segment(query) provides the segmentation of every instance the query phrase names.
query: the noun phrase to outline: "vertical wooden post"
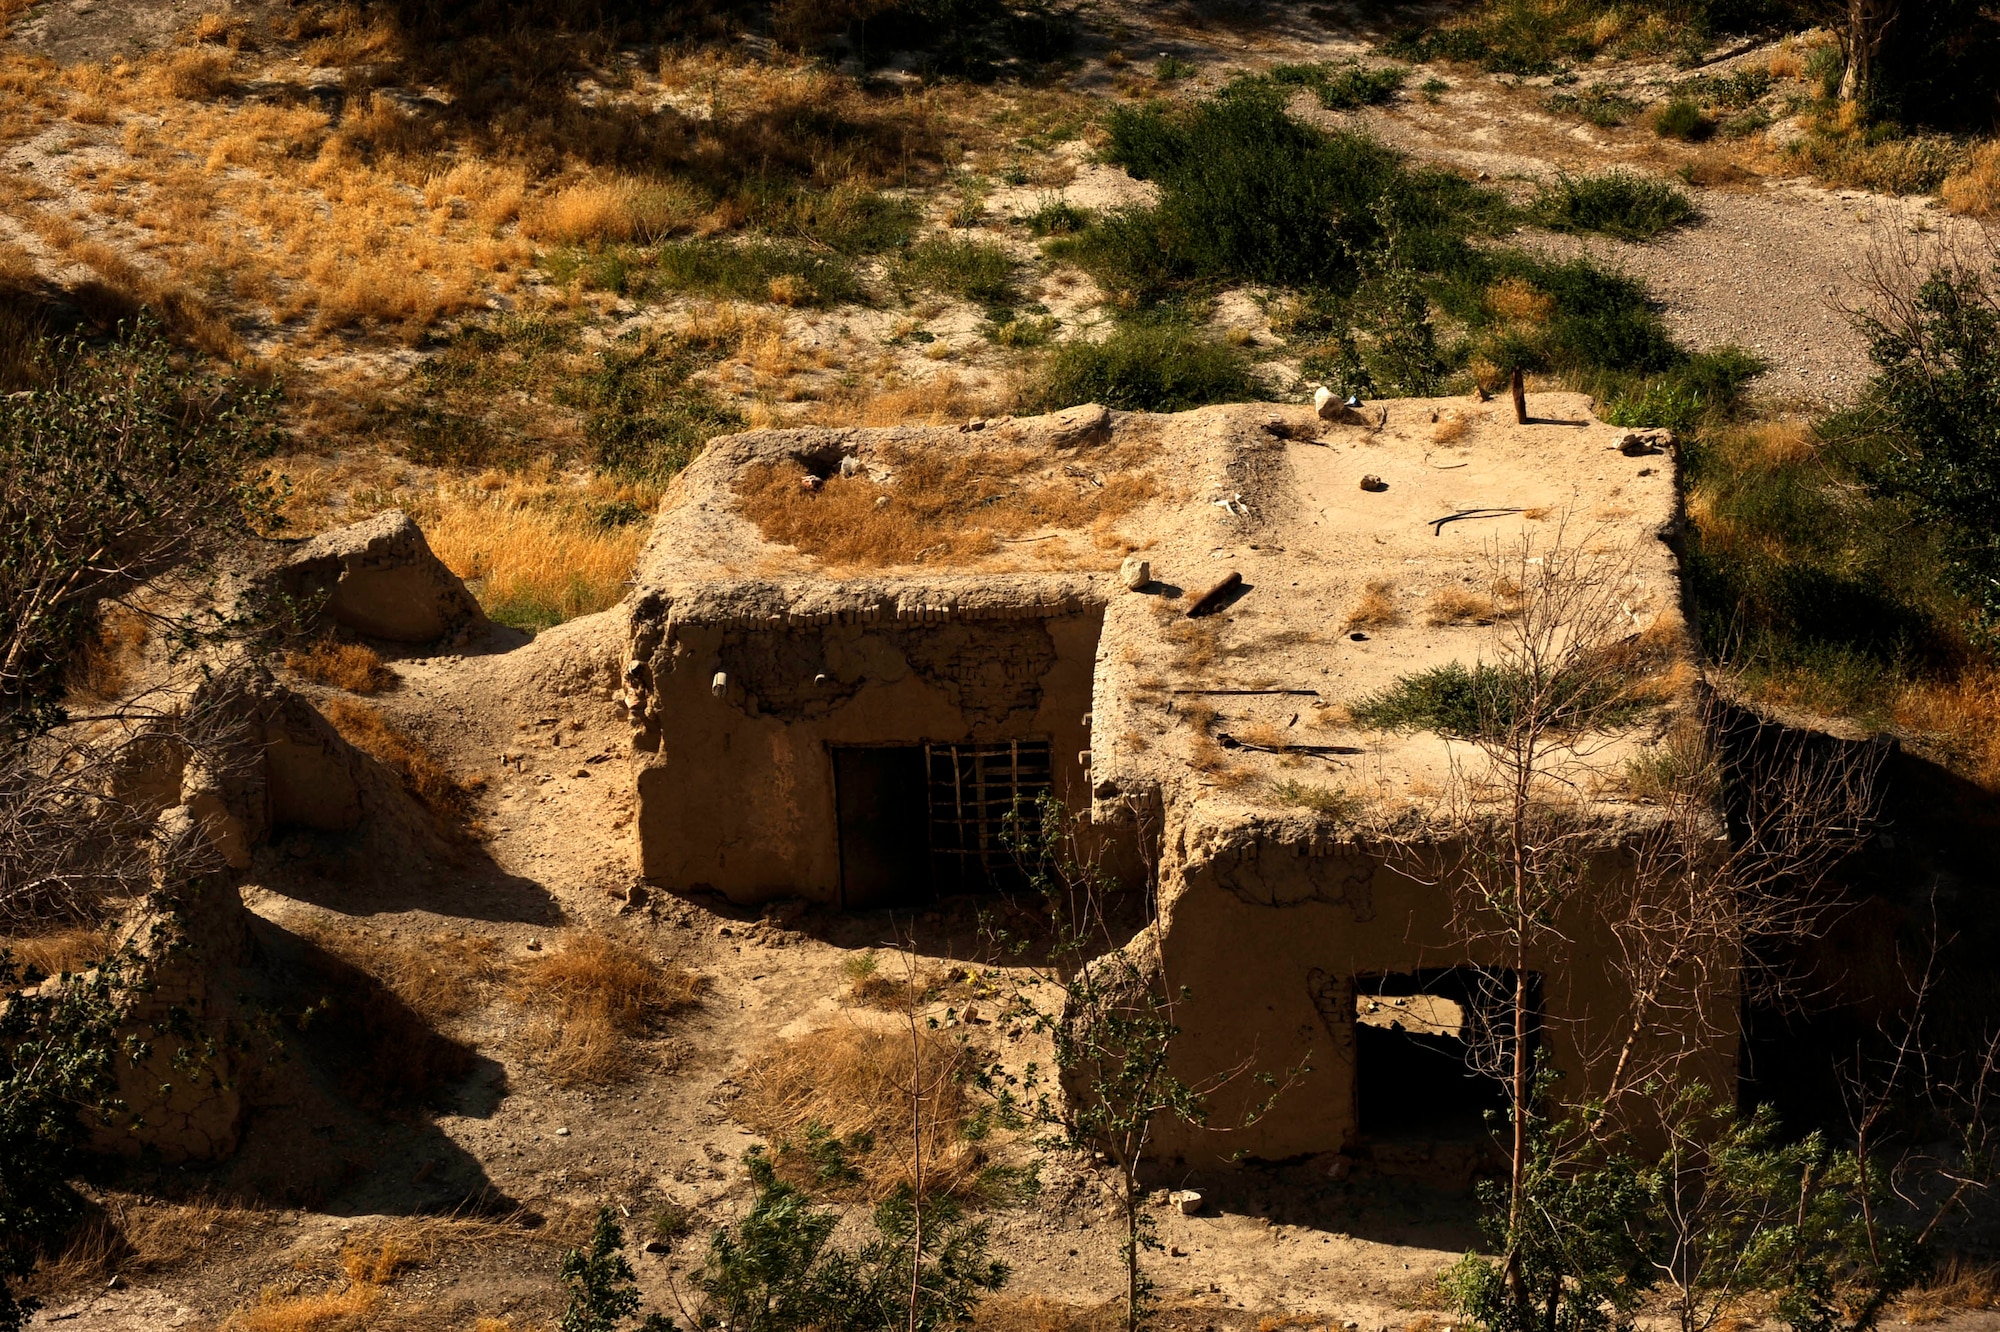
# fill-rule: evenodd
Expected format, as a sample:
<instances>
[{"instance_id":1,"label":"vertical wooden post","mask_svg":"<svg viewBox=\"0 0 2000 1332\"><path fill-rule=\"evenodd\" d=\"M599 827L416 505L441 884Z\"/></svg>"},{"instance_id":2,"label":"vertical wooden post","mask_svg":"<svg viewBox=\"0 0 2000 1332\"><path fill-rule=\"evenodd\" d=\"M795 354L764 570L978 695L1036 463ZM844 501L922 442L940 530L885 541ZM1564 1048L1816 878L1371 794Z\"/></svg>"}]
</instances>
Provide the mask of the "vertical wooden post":
<instances>
[{"instance_id":1,"label":"vertical wooden post","mask_svg":"<svg viewBox=\"0 0 2000 1332\"><path fill-rule=\"evenodd\" d=\"M1526 404L1523 372L1517 365L1511 372L1510 385L1511 393L1518 424L1526 424L1529 420Z\"/></svg>"}]
</instances>

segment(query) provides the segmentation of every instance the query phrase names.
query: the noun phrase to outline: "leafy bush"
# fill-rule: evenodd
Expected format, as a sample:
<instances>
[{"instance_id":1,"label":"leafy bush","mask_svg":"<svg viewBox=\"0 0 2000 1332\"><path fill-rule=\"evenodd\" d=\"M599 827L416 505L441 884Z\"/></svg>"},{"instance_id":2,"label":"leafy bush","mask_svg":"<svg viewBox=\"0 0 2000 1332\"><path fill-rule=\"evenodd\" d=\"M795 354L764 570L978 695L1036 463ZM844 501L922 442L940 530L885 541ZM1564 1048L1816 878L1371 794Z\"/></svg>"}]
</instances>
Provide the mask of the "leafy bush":
<instances>
[{"instance_id":1,"label":"leafy bush","mask_svg":"<svg viewBox=\"0 0 2000 1332\"><path fill-rule=\"evenodd\" d=\"M1863 406L1834 428L1852 432L1867 449L1861 469L1873 492L1901 503L1942 542L1947 578L1972 609L1976 627L1988 641L2000 636L2000 395L2000 265L1987 273L1942 266L1933 269L1904 300L1862 321L1877 370Z\"/></svg>"},{"instance_id":2,"label":"leafy bush","mask_svg":"<svg viewBox=\"0 0 2000 1332\"><path fill-rule=\"evenodd\" d=\"M1153 107L1119 110L1111 116L1106 156L1140 178L1159 182L1160 205L1116 214L1075 242L1071 254L1108 284L1156 300L1173 282L1213 277L1351 292L1361 281L1363 260L1395 235L1401 248L1433 265L1464 249L1464 235L1492 225L1505 208L1501 197L1447 172L1408 169L1398 154L1366 135L1322 130L1291 118L1271 86L1248 82L1184 111Z\"/></svg>"},{"instance_id":3,"label":"leafy bush","mask_svg":"<svg viewBox=\"0 0 2000 1332\"><path fill-rule=\"evenodd\" d=\"M1324 109L1347 110L1389 102L1408 80L1408 70L1400 68L1371 69L1354 60L1340 65L1323 63L1278 65L1272 68L1266 76L1277 85L1310 88Z\"/></svg>"},{"instance_id":4,"label":"leafy bush","mask_svg":"<svg viewBox=\"0 0 2000 1332\"><path fill-rule=\"evenodd\" d=\"M0 737L28 734L61 720L62 668L93 630L99 603L186 561L202 559L275 518L275 491L252 467L276 449L275 391L190 370L178 361L149 316L103 348L68 339L36 344L36 386L0 399L0 607Z\"/></svg>"},{"instance_id":5,"label":"leafy bush","mask_svg":"<svg viewBox=\"0 0 2000 1332\"><path fill-rule=\"evenodd\" d=\"M1699 103L1689 98L1677 97L1667 103L1654 114L1653 128L1660 137L1692 142L1704 141L1714 133L1715 122L1702 108Z\"/></svg>"},{"instance_id":6,"label":"leafy bush","mask_svg":"<svg viewBox=\"0 0 2000 1332\"><path fill-rule=\"evenodd\" d=\"M1264 396L1236 351L1186 328L1170 325L1126 325L1101 342L1069 342L1056 349L1029 395L1045 411L1092 401L1117 409L1172 412L1215 403L1250 400Z\"/></svg>"},{"instance_id":7,"label":"leafy bush","mask_svg":"<svg viewBox=\"0 0 2000 1332\"><path fill-rule=\"evenodd\" d=\"M1618 169L1596 175L1578 176L1562 175L1542 189L1530 207L1531 216L1544 227L1561 232L1593 232L1631 241L1643 240L1699 220L1700 211L1684 193L1668 184Z\"/></svg>"},{"instance_id":8,"label":"leafy bush","mask_svg":"<svg viewBox=\"0 0 2000 1332\"><path fill-rule=\"evenodd\" d=\"M757 1192L750 1211L731 1229L714 1232L704 1265L690 1280L700 1299L690 1318L697 1332L893 1332L913 1326L926 1332L964 1325L984 1295L1005 1286L1008 1266L989 1257L989 1226L966 1220L955 1203L942 1197L923 1202L923 1247L919 1256L916 1204L907 1188L878 1204L872 1215L876 1237L850 1252L831 1245L839 1214L813 1207L806 1193L780 1179L761 1149L752 1148L743 1158ZM622 1255L623 1235L608 1207L600 1209L589 1247L564 1254L559 1273L571 1296L559 1326L561 1332L613 1332L639 1312L641 1302L633 1272ZM669 1332L676 1324L656 1311L640 1321L637 1332Z\"/></svg>"},{"instance_id":9,"label":"leafy bush","mask_svg":"<svg viewBox=\"0 0 2000 1332\"><path fill-rule=\"evenodd\" d=\"M0 1184L0 1332L18 1332L35 1302L17 1298L10 1283L31 1272L43 1248L65 1235L83 1215L83 1201L68 1182L81 1165L84 1140L82 1116L110 1108L115 1087L113 1061L120 1047L116 1039L115 966L61 978L53 988L24 993L25 980L10 954L0 950L0 1112L0 1159L7 1161L4 1184Z\"/></svg>"}]
</instances>

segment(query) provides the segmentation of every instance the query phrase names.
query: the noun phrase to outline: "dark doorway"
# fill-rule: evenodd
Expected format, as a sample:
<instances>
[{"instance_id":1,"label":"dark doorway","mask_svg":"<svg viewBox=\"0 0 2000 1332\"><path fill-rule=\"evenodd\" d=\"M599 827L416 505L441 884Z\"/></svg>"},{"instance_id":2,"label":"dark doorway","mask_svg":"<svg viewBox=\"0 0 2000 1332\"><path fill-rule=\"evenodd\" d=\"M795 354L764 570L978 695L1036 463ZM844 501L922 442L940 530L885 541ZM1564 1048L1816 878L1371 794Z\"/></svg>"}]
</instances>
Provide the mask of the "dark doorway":
<instances>
[{"instance_id":1,"label":"dark doorway","mask_svg":"<svg viewBox=\"0 0 2000 1332\"><path fill-rule=\"evenodd\" d=\"M1358 977L1356 983L1356 1097L1361 1134L1379 1140L1477 1141L1486 1136L1485 1113L1507 1107L1505 1084L1492 1074L1504 1053L1511 1050L1513 974L1460 966L1393 975ZM1531 982L1531 1008L1539 1001Z\"/></svg>"},{"instance_id":2,"label":"dark doorway","mask_svg":"<svg viewBox=\"0 0 2000 1332\"><path fill-rule=\"evenodd\" d=\"M923 746L900 747L835 747L831 753L834 761L842 906L857 909L918 905L932 900L927 767Z\"/></svg>"}]
</instances>

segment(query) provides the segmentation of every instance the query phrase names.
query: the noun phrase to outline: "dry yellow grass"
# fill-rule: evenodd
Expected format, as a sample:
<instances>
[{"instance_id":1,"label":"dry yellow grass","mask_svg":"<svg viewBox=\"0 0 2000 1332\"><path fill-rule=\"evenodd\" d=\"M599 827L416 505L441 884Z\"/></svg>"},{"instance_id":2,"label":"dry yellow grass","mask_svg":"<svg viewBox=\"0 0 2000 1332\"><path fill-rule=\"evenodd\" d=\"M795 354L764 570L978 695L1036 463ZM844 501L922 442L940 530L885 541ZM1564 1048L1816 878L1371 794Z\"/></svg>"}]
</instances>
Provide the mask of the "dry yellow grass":
<instances>
[{"instance_id":1,"label":"dry yellow grass","mask_svg":"<svg viewBox=\"0 0 2000 1332\"><path fill-rule=\"evenodd\" d=\"M375 978L418 1015L435 1025L480 1007L512 971L497 940L485 935L442 932L413 937L393 936L367 928L347 927L328 921L303 924L297 931L321 948Z\"/></svg>"},{"instance_id":2,"label":"dry yellow grass","mask_svg":"<svg viewBox=\"0 0 2000 1332\"><path fill-rule=\"evenodd\" d=\"M531 238L561 243L648 242L691 227L706 209L706 200L689 186L678 182L643 184L634 180L596 178L573 183L532 205L522 213L521 232Z\"/></svg>"},{"instance_id":3,"label":"dry yellow grass","mask_svg":"<svg viewBox=\"0 0 2000 1332\"><path fill-rule=\"evenodd\" d=\"M768 540L841 565L944 564L977 560L1002 552L1009 539L1042 532L1103 528L1152 498L1159 488L1142 452L1128 445L1116 452L1078 455L1066 461L1026 448L1001 446L952 449L889 446L874 459L892 473L888 484L878 484L864 471L850 477L832 475L815 487L801 464L759 465L747 470L737 486L739 507Z\"/></svg>"},{"instance_id":4,"label":"dry yellow grass","mask_svg":"<svg viewBox=\"0 0 2000 1332\"><path fill-rule=\"evenodd\" d=\"M421 516L427 539L436 555L465 581L493 618L525 627L543 627L611 607L621 599L647 530L643 522L609 529L591 520L580 504L555 504L529 487L511 486L494 494L472 489L441 493Z\"/></svg>"},{"instance_id":5,"label":"dry yellow grass","mask_svg":"<svg viewBox=\"0 0 2000 1332\"><path fill-rule=\"evenodd\" d=\"M1977 144L1971 149L1966 164L1946 178L1940 190L1940 199L1954 212L1981 218L2000 218L2000 139Z\"/></svg>"},{"instance_id":6,"label":"dry yellow grass","mask_svg":"<svg viewBox=\"0 0 2000 1332\"><path fill-rule=\"evenodd\" d=\"M2000 671L1989 667L1966 671L1953 681L1916 684L1906 688L1896 702L1893 715L1899 725L1931 736L1935 742L1950 752L1967 775L1990 790L2000 790Z\"/></svg>"},{"instance_id":7,"label":"dry yellow grass","mask_svg":"<svg viewBox=\"0 0 2000 1332\"><path fill-rule=\"evenodd\" d=\"M845 1142L866 1134L868 1145L849 1158L862 1177L851 1191L878 1200L901 1185L914 1184L913 1096L921 1099L926 1190L966 1192L975 1185L984 1157L978 1146L964 1138L960 1125L968 1109L961 1077L968 1054L947 1032L919 1026L915 1048L909 1033L841 1024L773 1042L753 1058L738 1078L744 1090L734 1112L745 1124L794 1148L777 1152L779 1168L810 1169L799 1151L809 1130L820 1129Z\"/></svg>"},{"instance_id":8,"label":"dry yellow grass","mask_svg":"<svg viewBox=\"0 0 2000 1332\"><path fill-rule=\"evenodd\" d=\"M1930 1279L1903 1296L1896 1309L1904 1323L1915 1324L1938 1322L1960 1312L1983 1312L2000 1307L2000 1267L1974 1264L1954 1254Z\"/></svg>"},{"instance_id":9,"label":"dry yellow grass","mask_svg":"<svg viewBox=\"0 0 2000 1332\"><path fill-rule=\"evenodd\" d=\"M521 1002L542 1012L545 1020L528 1033L556 1081L566 1085L616 1082L631 1074L634 1058L630 1040L658 1033L669 1019L696 1004L707 988L706 978L680 967L663 964L630 945L599 935L571 932L562 936L547 955L519 969L514 992Z\"/></svg>"},{"instance_id":10,"label":"dry yellow grass","mask_svg":"<svg viewBox=\"0 0 2000 1332\"><path fill-rule=\"evenodd\" d=\"M407 790L433 812L446 832L460 832L470 815L470 788L481 783L462 783L417 739L392 723L372 706L336 695L323 701L322 712L346 741L372 757L396 774Z\"/></svg>"},{"instance_id":11,"label":"dry yellow grass","mask_svg":"<svg viewBox=\"0 0 2000 1332\"><path fill-rule=\"evenodd\" d=\"M1402 615L1394 596L1394 585L1382 579L1369 582L1361 598L1347 616L1346 627L1351 630L1355 629L1391 626L1401 622Z\"/></svg>"},{"instance_id":12,"label":"dry yellow grass","mask_svg":"<svg viewBox=\"0 0 2000 1332\"><path fill-rule=\"evenodd\" d=\"M0 950L11 954L16 965L24 972L48 976L79 972L104 958L112 949L112 940L104 931L90 928L66 928L26 936L0 937Z\"/></svg>"},{"instance_id":13,"label":"dry yellow grass","mask_svg":"<svg viewBox=\"0 0 2000 1332\"><path fill-rule=\"evenodd\" d=\"M1463 437L1468 431L1470 422L1466 416L1460 413L1443 414L1436 422L1431 433L1432 441L1437 444L1446 444L1455 442Z\"/></svg>"},{"instance_id":14,"label":"dry yellow grass","mask_svg":"<svg viewBox=\"0 0 2000 1332\"><path fill-rule=\"evenodd\" d=\"M222 1332L347 1332L364 1328L381 1298L381 1288L371 1284L351 1284L342 1290L290 1296L272 1288L264 1291L257 1305L234 1313L222 1323Z\"/></svg>"},{"instance_id":15,"label":"dry yellow grass","mask_svg":"<svg viewBox=\"0 0 2000 1332\"><path fill-rule=\"evenodd\" d=\"M1491 621L1497 612L1494 597L1453 583L1440 588L1433 592L1426 604L1427 623L1437 626Z\"/></svg>"},{"instance_id":16,"label":"dry yellow grass","mask_svg":"<svg viewBox=\"0 0 2000 1332\"><path fill-rule=\"evenodd\" d=\"M65 670L65 684L72 697L105 701L119 697L128 685L133 657L144 647L150 635L150 627L146 618L135 611L115 603L108 603L100 610L95 631L85 638L81 648Z\"/></svg>"},{"instance_id":17,"label":"dry yellow grass","mask_svg":"<svg viewBox=\"0 0 2000 1332\"><path fill-rule=\"evenodd\" d=\"M338 642L324 638L305 650L287 652L285 659L286 668L312 682L339 688L358 694L372 694L392 686L399 677L383 663L378 653L364 644Z\"/></svg>"}]
</instances>

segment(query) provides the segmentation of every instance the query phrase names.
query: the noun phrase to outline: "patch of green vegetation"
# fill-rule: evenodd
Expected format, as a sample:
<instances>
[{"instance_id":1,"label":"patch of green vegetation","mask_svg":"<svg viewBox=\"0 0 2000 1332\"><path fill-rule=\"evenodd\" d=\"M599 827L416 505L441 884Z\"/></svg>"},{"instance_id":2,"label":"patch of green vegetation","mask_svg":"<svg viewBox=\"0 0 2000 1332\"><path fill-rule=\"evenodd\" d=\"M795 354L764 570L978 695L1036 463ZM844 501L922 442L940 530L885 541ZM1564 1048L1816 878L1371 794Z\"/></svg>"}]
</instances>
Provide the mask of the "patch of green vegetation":
<instances>
[{"instance_id":1,"label":"patch of green vegetation","mask_svg":"<svg viewBox=\"0 0 2000 1332\"><path fill-rule=\"evenodd\" d=\"M860 302L863 294L852 266L842 256L819 254L801 244L769 241L680 240L663 243L649 252L643 293L675 292L823 307Z\"/></svg>"},{"instance_id":2,"label":"patch of green vegetation","mask_svg":"<svg viewBox=\"0 0 2000 1332\"><path fill-rule=\"evenodd\" d=\"M1575 116L1602 128L1613 128L1626 124L1639 114L1641 106L1637 100L1600 83L1579 92L1560 91L1549 94L1544 100L1544 107L1554 114Z\"/></svg>"},{"instance_id":3,"label":"patch of green vegetation","mask_svg":"<svg viewBox=\"0 0 2000 1332\"><path fill-rule=\"evenodd\" d=\"M1339 818L1350 818L1360 805L1359 798L1349 794L1345 787L1333 787L1303 782L1289 778L1272 784L1270 789L1272 798L1282 804L1304 808Z\"/></svg>"},{"instance_id":4,"label":"patch of green vegetation","mask_svg":"<svg viewBox=\"0 0 2000 1332\"><path fill-rule=\"evenodd\" d=\"M1935 192L1966 160L1966 146L1950 136L1933 134L1906 135L1900 126L1888 121L1856 129L1841 129L1823 122L1787 148L1789 163L1828 183L1892 193L1910 194Z\"/></svg>"},{"instance_id":5,"label":"patch of green vegetation","mask_svg":"<svg viewBox=\"0 0 2000 1332\"><path fill-rule=\"evenodd\" d=\"M1365 105L1376 105L1391 101L1408 80L1409 70L1399 67L1369 68L1353 60L1339 64L1321 63L1277 65L1265 77L1279 86L1308 88L1314 93L1323 108L1329 110L1353 110Z\"/></svg>"},{"instance_id":6,"label":"patch of green vegetation","mask_svg":"<svg viewBox=\"0 0 2000 1332\"><path fill-rule=\"evenodd\" d=\"M1528 209L1534 220L1547 229L1564 232L1592 232L1630 241L1646 240L1672 229L1699 221L1700 211L1687 195L1669 184L1620 169L1599 174L1580 176L1562 175L1542 189Z\"/></svg>"},{"instance_id":7,"label":"patch of green vegetation","mask_svg":"<svg viewBox=\"0 0 2000 1332\"><path fill-rule=\"evenodd\" d=\"M991 242L968 239L938 237L919 242L907 248L896 264L896 275L904 282L942 292L996 310L1005 309L1019 297L1014 280L1014 262L1003 247Z\"/></svg>"},{"instance_id":8,"label":"patch of green vegetation","mask_svg":"<svg viewBox=\"0 0 2000 1332\"><path fill-rule=\"evenodd\" d=\"M1482 663L1469 670L1456 661L1400 678L1383 691L1365 698L1351 708L1355 721L1384 730L1428 730L1455 737L1474 739L1502 736L1520 720L1533 690L1520 670ZM1546 716L1551 728L1613 726L1628 722L1645 708L1641 700L1620 698L1620 681L1604 673L1589 672L1554 681L1549 689Z\"/></svg>"},{"instance_id":9,"label":"patch of green vegetation","mask_svg":"<svg viewBox=\"0 0 2000 1332\"><path fill-rule=\"evenodd\" d=\"M1174 82L1191 77L1198 72L1197 66L1190 62L1167 54L1157 62L1153 71L1153 77L1160 82Z\"/></svg>"},{"instance_id":10,"label":"patch of green vegetation","mask_svg":"<svg viewBox=\"0 0 2000 1332\"><path fill-rule=\"evenodd\" d=\"M1445 171L1410 169L1398 154L1364 134L1321 130L1286 115L1281 89L1245 82L1191 108L1120 109L1111 116L1106 158L1159 185L1159 205L1110 214L1064 249L1107 287L1140 305L1155 303L1192 284L1225 280L1350 292L1360 285L1368 256L1383 249L1393 235L1399 248L1431 267L1469 252L1467 234L1495 230L1507 212L1504 197Z\"/></svg>"},{"instance_id":11,"label":"patch of green vegetation","mask_svg":"<svg viewBox=\"0 0 2000 1332\"><path fill-rule=\"evenodd\" d=\"M664 480L680 469L707 438L740 426L740 420L691 377L715 361L718 349L669 336L631 334L597 351L585 368L577 366L581 335L577 324L544 316L507 316L487 324L467 325L419 365L410 382L411 403L396 419L407 439L406 456L426 466L518 469L547 458L559 465L582 461L616 473ZM546 401L581 414L581 446L552 444L541 419L506 406L522 399Z\"/></svg>"},{"instance_id":12,"label":"patch of green vegetation","mask_svg":"<svg viewBox=\"0 0 2000 1332\"><path fill-rule=\"evenodd\" d=\"M1727 347L1689 355L1666 369L1653 374L1620 376L1614 372L1599 376L1589 387L1600 397L1602 418L1611 424L1634 427L1663 427L1688 435L1728 419L1748 384L1768 368L1764 361L1738 348Z\"/></svg>"},{"instance_id":13,"label":"patch of green vegetation","mask_svg":"<svg viewBox=\"0 0 2000 1332\"><path fill-rule=\"evenodd\" d=\"M1090 225L1094 215L1089 211L1071 204L1058 195L1040 200L1034 212L1028 215L1025 220L1032 235L1037 238L1060 237L1080 233Z\"/></svg>"},{"instance_id":14,"label":"patch of green vegetation","mask_svg":"<svg viewBox=\"0 0 2000 1332\"><path fill-rule=\"evenodd\" d=\"M1038 347L1049 343L1060 326L1059 320L1044 316L1023 315L1001 322L990 322L987 328L987 336L998 345L1016 349Z\"/></svg>"},{"instance_id":15,"label":"patch of green vegetation","mask_svg":"<svg viewBox=\"0 0 2000 1332\"><path fill-rule=\"evenodd\" d=\"M1433 76L1426 79L1419 89L1428 101L1437 102L1445 92L1449 91L1451 85L1441 78Z\"/></svg>"},{"instance_id":16,"label":"patch of green vegetation","mask_svg":"<svg viewBox=\"0 0 2000 1332\"><path fill-rule=\"evenodd\" d=\"M1062 345L1052 354L1026 396L1040 410L1052 410L1094 401L1121 410L1176 412L1214 403L1253 400L1266 396L1236 350L1175 323L1124 324L1102 342L1073 341Z\"/></svg>"},{"instance_id":17,"label":"patch of green vegetation","mask_svg":"<svg viewBox=\"0 0 2000 1332\"><path fill-rule=\"evenodd\" d=\"M1654 114L1653 127L1659 137L1690 142L1700 142L1712 136L1716 127L1714 119L1692 98L1681 96L1669 101Z\"/></svg>"},{"instance_id":18,"label":"patch of green vegetation","mask_svg":"<svg viewBox=\"0 0 2000 1332\"><path fill-rule=\"evenodd\" d=\"M748 199L750 222L779 236L800 238L848 255L872 254L892 250L908 242L921 220L921 211L913 200L866 189L842 187L824 191L773 187Z\"/></svg>"},{"instance_id":19,"label":"patch of green vegetation","mask_svg":"<svg viewBox=\"0 0 2000 1332\"><path fill-rule=\"evenodd\" d=\"M1390 55L1418 62L1442 60L1474 64L1489 72L1531 76L1554 73L1566 65L1587 63L1600 55L1668 57L1692 66L1723 33L1764 29L1793 18L1788 0L1670 0L1659 4L1635 5L1608 0L1482 0L1442 24L1408 26L1393 33L1384 49Z\"/></svg>"}]
</instances>

